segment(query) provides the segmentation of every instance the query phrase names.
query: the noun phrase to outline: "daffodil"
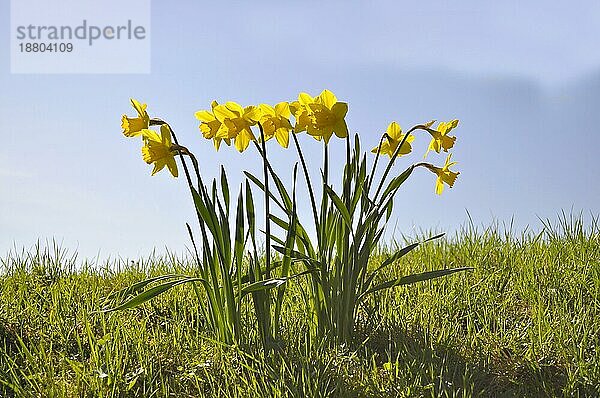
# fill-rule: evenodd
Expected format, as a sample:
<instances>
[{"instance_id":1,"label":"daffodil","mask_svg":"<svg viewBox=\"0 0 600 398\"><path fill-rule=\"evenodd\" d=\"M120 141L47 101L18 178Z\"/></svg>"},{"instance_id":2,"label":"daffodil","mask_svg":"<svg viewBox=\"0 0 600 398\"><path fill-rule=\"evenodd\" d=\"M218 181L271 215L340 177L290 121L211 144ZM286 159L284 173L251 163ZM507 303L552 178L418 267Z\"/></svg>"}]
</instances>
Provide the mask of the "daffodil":
<instances>
[{"instance_id":1,"label":"daffodil","mask_svg":"<svg viewBox=\"0 0 600 398\"><path fill-rule=\"evenodd\" d=\"M235 147L239 152L243 152L248 146L251 141L255 141L256 139L250 127L257 123L261 113L257 107L251 106L243 108L238 104L234 102L228 102L224 104L216 105L213 109L214 115L221 125L216 134L216 137L227 140L233 139Z\"/></svg>"},{"instance_id":2,"label":"daffodil","mask_svg":"<svg viewBox=\"0 0 600 398\"><path fill-rule=\"evenodd\" d=\"M456 140L456 136L449 136L448 133L459 125L459 120L455 119L448 122L440 122L436 129L428 129L429 133L433 136L426 153L425 156L426 157L430 150L434 150L435 152L440 153L441 148L446 152L451 148L452 148Z\"/></svg>"},{"instance_id":3,"label":"daffodil","mask_svg":"<svg viewBox=\"0 0 600 398\"><path fill-rule=\"evenodd\" d=\"M404 140L405 134L403 134L400 126L395 122L391 122L386 131L386 137L382 142L380 148L376 147L372 149L372 153L387 154L391 159L397 150L400 143ZM398 156L406 155L412 151L411 143L415 137L411 134L409 134L398 152Z\"/></svg>"},{"instance_id":4,"label":"daffodil","mask_svg":"<svg viewBox=\"0 0 600 398\"><path fill-rule=\"evenodd\" d=\"M437 175L436 186L436 192L439 196L443 191L444 187L444 183L448 185L451 189L457 177L461 173L448 170L454 165L458 162L450 162L452 154L448 154L447 159L446 157L445 165L441 168L428 164L421 164Z\"/></svg>"},{"instance_id":5,"label":"daffodil","mask_svg":"<svg viewBox=\"0 0 600 398\"><path fill-rule=\"evenodd\" d=\"M327 144L333 134L340 138L348 137L348 129L345 121L345 117L348 110L348 104L343 102L338 102L336 97L330 90L324 90L316 97L312 97L306 93L300 93L297 101L293 102L290 106L296 119L295 132L307 131L307 133L318 140L324 139Z\"/></svg>"},{"instance_id":6,"label":"daffodil","mask_svg":"<svg viewBox=\"0 0 600 398\"><path fill-rule=\"evenodd\" d=\"M266 140L275 137L277 141L282 147L287 148L289 144L289 133L292 128L289 118L291 114L289 103L285 102L281 102L273 107L267 104L258 105L261 115L259 120Z\"/></svg>"},{"instance_id":7,"label":"daffodil","mask_svg":"<svg viewBox=\"0 0 600 398\"><path fill-rule=\"evenodd\" d=\"M195 117L201 122L199 128L202 133L204 138L209 139L213 139L214 145L216 150L218 151L223 138L217 137L217 134L222 125L222 124L215 116L213 112L215 108L219 104L215 101L212 101L211 105L212 111L203 110L195 112ZM225 142L230 146L230 139L225 137Z\"/></svg>"},{"instance_id":8,"label":"daffodil","mask_svg":"<svg viewBox=\"0 0 600 398\"><path fill-rule=\"evenodd\" d=\"M142 148L142 156L144 161L148 164L154 163L153 175L155 174L167 166L173 177L178 177L178 171L175 159L176 152L172 147L172 143L170 129L165 123L161 127L161 133L160 135L154 130L145 129L140 132L144 141L144 145Z\"/></svg>"},{"instance_id":9,"label":"daffodil","mask_svg":"<svg viewBox=\"0 0 600 398\"><path fill-rule=\"evenodd\" d=\"M122 122L123 134L127 137L133 137L141 134L141 130L148 129L150 119L146 110L147 104L140 104L136 99L130 99L132 105L137 112L138 116L133 118L131 118L125 115L122 116Z\"/></svg>"}]
</instances>

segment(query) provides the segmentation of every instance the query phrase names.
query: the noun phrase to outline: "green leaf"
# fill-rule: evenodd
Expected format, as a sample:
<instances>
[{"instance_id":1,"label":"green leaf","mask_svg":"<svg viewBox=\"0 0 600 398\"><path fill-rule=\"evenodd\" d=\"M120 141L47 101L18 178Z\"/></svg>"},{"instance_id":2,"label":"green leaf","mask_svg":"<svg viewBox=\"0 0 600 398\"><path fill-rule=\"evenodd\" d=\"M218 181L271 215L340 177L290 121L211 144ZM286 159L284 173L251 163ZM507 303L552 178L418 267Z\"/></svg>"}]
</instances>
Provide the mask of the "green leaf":
<instances>
[{"instance_id":1,"label":"green leaf","mask_svg":"<svg viewBox=\"0 0 600 398\"><path fill-rule=\"evenodd\" d=\"M359 300L365 297L369 294L394 287L412 284L445 276L462 271L472 270L475 268L469 267L460 267L462 268L457 268L429 271L417 274L413 274L396 279L387 281L372 288L363 293L359 298Z\"/></svg>"},{"instance_id":2,"label":"green leaf","mask_svg":"<svg viewBox=\"0 0 600 398\"><path fill-rule=\"evenodd\" d=\"M352 227L352 223L350 214L347 208L337 194L333 190L330 186L324 184L324 188L328 196L331 198L341 215L349 229L353 228Z\"/></svg>"},{"instance_id":3,"label":"green leaf","mask_svg":"<svg viewBox=\"0 0 600 398\"><path fill-rule=\"evenodd\" d=\"M405 255L417 247L421 244L437 239L445 235L444 232L440 234L436 235L427 239L422 242L417 242L409 245L399 250L389 257L378 267L372 272L367 281L365 286L370 286L376 274L381 270L386 267L390 265Z\"/></svg>"},{"instance_id":4,"label":"green leaf","mask_svg":"<svg viewBox=\"0 0 600 398\"><path fill-rule=\"evenodd\" d=\"M186 278L173 281L166 282L151 288L143 292L131 299L114 308L102 310L102 312L110 312L127 309L133 308L142 304L167 291L174 287L184 283L200 281L205 281L200 278Z\"/></svg>"},{"instance_id":5,"label":"green leaf","mask_svg":"<svg viewBox=\"0 0 600 398\"><path fill-rule=\"evenodd\" d=\"M207 195L201 195L197 192L195 188L190 187L192 192L193 197L195 206L201 218L206 224L212 235L222 246L222 231L219 225L217 216L213 205L207 206L203 197Z\"/></svg>"},{"instance_id":6,"label":"green leaf","mask_svg":"<svg viewBox=\"0 0 600 398\"><path fill-rule=\"evenodd\" d=\"M384 192L381 198L381 202L379 203L383 203L384 199L388 196L387 195L398 189L406 180L411 174L414 169L414 166L412 166L407 169L401 174L393 179L392 180Z\"/></svg>"},{"instance_id":7,"label":"green leaf","mask_svg":"<svg viewBox=\"0 0 600 398\"><path fill-rule=\"evenodd\" d=\"M254 242L255 238L255 212L252 192L248 180L246 180L246 215L248 222L248 226L252 241Z\"/></svg>"},{"instance_id":8,"label":"green leaf","mask_svg":"<svg viewBox=\"0 0 600 398\"><path fill-rule=\"evenodd\" d=\"M387 205L386 208L386 222L389 221L390 218L392 214L393 208L393 200L390 200Z\"/></svg>"},{"instance_id":9,"label":"green leaf","mask_svg":"<svg viewBox=\"0 0 600 398\"><path fill-rule=\"evenodd\" d=\"M241 292L242 296L254 292L263 291L275 288L281 285L287 281L287 278L271 278L273 279L264 280L252 283L243 287Z\"/></svg>"},{"instance_id":10,"label":"green leaf","mask_svg":"<svg viewBox=\"0 0 600 398\"><path fill-rule=\"evenodd\" d=\"M148 285L162 280L185 277L185 275L175 274L170 274L149 278L122 289L116 292L111 293L106 299L108 301L119 299L123 299L128 296L135 294L137 294L141 291Z\"/></svg>"},{"instance_id":11,"label":"green leaf","mask_svg":"<svg viewBox=\"0 0 600 398\"><path fill-rule=\"evenodd\" d=\"M236 266L241 267L244 250L244 206L242 192L242 188L240 188L238 199L235 226L234 256Z\"/></svg>"},{"instance_id":12,"label":"green leaf","mask_svg":"<svg viewBox=\"0 0 600 398\"><path fill-rule=\"evenodd\" d=\"M264 192L265 190L264 184L256 177L250 173L246 171L244 171L244 173L248 179L249 180L251 181L257 186ZM272 192L269 192L269 197L285 212L287 212L286 208L282 205L280 201L274 196Z\"/></svg>"},{"instance_id":13,"label":"green leaf","mask_svg":"<svg viewBox=\"0 0 600 398\"><path fill-rule=\"evenodd\" d=\"M288 215L292 211L293 205L292 201L284 185L278 175L271 169L270 168L270 173L273 179L278 190L279 194L282 199L287 211Z\"/></svg>"},{"instance_id":14,"label":"green leaf","mask_svg":"<svg viewBox=\"0 0 600 398\"><path fill-rule=\"evenodd\" d=\"M294 275L287 277L273 278L266 280L259 281L251 284L244 287L241 292L243 296L249 293L268 290L278 287L290 280L317 271L316 269L309 269Z\"/></svg>"},{"instance_id":15,"label":"green leaf","mask_svg":"<svg viewBox=\"0 0 600 398\"><path fill-rule=\"evenodd\" d=\"M230 198L229 187L225 169L222 165L221 168L221 185L222 193L225 204L227 215L229 215L230 202Z\"/></svg>"}]
</instances>

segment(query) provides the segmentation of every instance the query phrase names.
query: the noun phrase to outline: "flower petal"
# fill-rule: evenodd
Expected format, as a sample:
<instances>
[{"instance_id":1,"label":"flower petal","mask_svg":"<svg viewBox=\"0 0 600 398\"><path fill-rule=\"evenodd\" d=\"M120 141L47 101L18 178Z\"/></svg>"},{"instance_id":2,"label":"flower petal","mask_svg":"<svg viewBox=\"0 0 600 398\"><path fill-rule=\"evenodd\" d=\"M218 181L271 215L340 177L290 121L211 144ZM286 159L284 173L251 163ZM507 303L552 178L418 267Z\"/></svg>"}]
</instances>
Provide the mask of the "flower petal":
<instances>
[{"instance_id":1,"label":"flower petal","mask_svg":"<svg viewBox=\"0 0 600 398\"><path fill-rule=\"evenodd\" d=\"M300 93L298 97L298 101L300 104L301 105L306 105L314 102L315 101L313 98L313 97L306 93L302 92L303 93Z\"/></svg>"},{"instance_id":2,"label":"flower petal","mask_svg":"<svg viewBox=\"0 0 600 398\"><path fill-rule=\"evenodd\" d=\"M278 143L284 148L288 148L289 144L289 130L285 128L280 128L275 132L275 136Z\"/></svg>"},{"instance_id":3,"label":"flower petal","mask_svg":"<svg viewBox=\"0 0 600 398\"><path fill-rule=\"evenodd\" d=\"M232 111L225 105L217 105L213 110L214 115L222 124L226 118L235 118L239 116L240 115L237 115Z\"/></svg>"},{"instance_id":4,"label":"flower petal","mask_svg":"<svg viewBox=\"0 0 600 398\"><path fill-rule=\"evenodd\" d=\"M318 99L321 103L327 107L327 108L332 109L335 103L336 104L337 103L337 99L335 95L330 91L326 89L319 94Z\"/></svg>"},{"instance_id":5,"label":"flower petal","mask_svg":"<svg viewBox=\"0 0 600 398\"><path fill-rule=\"evenodd\" d=\"M216 119L214 115L214 114L209 111L205 110L200 110L202 111L198 111L194 114L196 118L197 119L203 122L207 122L207 123L215 120Z\"/></svg>"},{"instance_id":6,"label":"flower petal","mask_svg":"<svg viewBox=\"0 0 600 398\"><path fill-rule=\"evenodd\" d=\"M281 102L277 104L276 104L274 109L276 114L277 115L285 118L289 118L291 116L290 105L288 102Z\"/></svg>"},{"instance_id":7,"label":"flower petal","mask_svg":"<svg viewBox=\"0 0 600 398\"><path fill-rule=\"evenodd\" d=\"M389 124L387 129L386 132L392 139L396 140L400 140L402 137L402 130L398 123L394 121Z\"/></svg>"},{"instance_id":8,"label":"flower petal","mask_svg":"<svg viewBox=\"0 0 600 398\"><path fill-rule=\"evenodd\" d=\"M338 118L341 119L345 118L346 115L348 110L348 104L343 102L336 102L331 109L332 113Z\"/></svg>"}]
</instances>

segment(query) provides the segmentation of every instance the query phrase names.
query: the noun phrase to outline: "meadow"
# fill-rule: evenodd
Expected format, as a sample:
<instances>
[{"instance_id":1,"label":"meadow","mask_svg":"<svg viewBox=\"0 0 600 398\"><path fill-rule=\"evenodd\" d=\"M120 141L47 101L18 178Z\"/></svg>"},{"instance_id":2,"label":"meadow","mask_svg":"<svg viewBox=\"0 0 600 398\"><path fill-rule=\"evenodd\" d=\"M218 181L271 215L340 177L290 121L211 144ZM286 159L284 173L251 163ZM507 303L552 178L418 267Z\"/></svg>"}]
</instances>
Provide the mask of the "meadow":
<instances>
[{"instance_id":1,"label":"meadow","mask_svg":"<svg viewBox=\"0 0 600 398\"><path fill-rule=\"evenodd\" d=\"M351 397L592 396L600 396L600 225L595 217L586 223L579 217L561 216L557 222L546 221L539 231L514 232L510 225L464 226L455 234L420 246L378 275L382 279L447 267L473 267L472 271L376 292L359 308L353 341L338 345L311 338L308 330L309 315L301 297L309 278L303 275L288 283L281 314L280 339L268 356L261 348L250 299L244 302L242 328L247 333L245 346L226 345L215 339L198 310L198 298L190 285L176 287L134 309L105 313L100 311L111 293L151 276L173 273L194 275L197 271L192 258L171 255L95 264L78 261L76 254L52 244L7 254L0 262L0 397L237 397L310 397L333 396ZM398 246L433 235L425 232L422 237L399 237L397 242L378 247L368 266L375 268Z\"/></svg>"}]
</instances>

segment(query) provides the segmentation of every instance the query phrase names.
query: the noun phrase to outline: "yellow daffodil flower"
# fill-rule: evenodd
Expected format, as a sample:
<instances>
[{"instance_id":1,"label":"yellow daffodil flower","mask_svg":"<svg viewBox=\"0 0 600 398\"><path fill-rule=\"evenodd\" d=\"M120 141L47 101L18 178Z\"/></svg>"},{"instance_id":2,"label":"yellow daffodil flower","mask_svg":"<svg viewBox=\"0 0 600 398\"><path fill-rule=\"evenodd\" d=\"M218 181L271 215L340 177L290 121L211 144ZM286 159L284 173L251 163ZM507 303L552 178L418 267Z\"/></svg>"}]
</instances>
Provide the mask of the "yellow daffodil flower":
<instances>
[{"instance_id":1,"label":"yellow daffodil flower","mask_svg":"<svg viewBox=\"0 0 600 398\"><path fill-rule=\"evenodd\" d=\"M459 120L455 119L448 122L440 122L435 130L429 130L430 134L432 135L432 139L430 143L426 153L424 157L426 157L430 150L434 150L435 152L440 153L441 148L446 152L451 148L452 148L456 140L456 136L449 136L448 133L459 125Z\"/></svg>"},{"instance_id":2,"label":"yellow daffodil flower","mask_svg":"<svg viewBox=\"0 0 600 398\"><path fill-rule=\"evenodd\" d=\"M175 158L176 151L172 149L172 145L170 129L165 123L161 127L161 134L159 135L156 131L145 129L140 132L144 141L144 145L142 148L142 156L144 161L148 164L154 163L153 175L155 174L167 166L173 177L178 177L178 171Z\"/></svg>"},{"instance_id":3,"label":"yellow daffodil flower","mask_svg":"<svg viewBox=\"0 0 600 398\"><path fill-rule=\"evenodd\" d=\"M273 107L267 104L258 105L261 115L259 120L266 140L275 137L277 141L282 147L287 148L289 144L289 133L292 128L289 119L291 113L289 103L285 102L281 102Z\"/></svg>"},{"instance_id":4,"label":"yellow daffodil flower","mask_svg":"<svg viewBox=\"0 0 600 398\"><path fill-rule=\"evenodd\" d=\"M216 134L216 138L229 139L234 139L234 145L239 152L243 152L248 146L251 141L255 141L256 139L250 127L257 123L260 116L260 112L258 108L253 106L242 108L239 104L230 101L225 104L217 105L213 110L214 115L221 125Z\"/></svg>"},{"instance_id":5,"label":"yellow daffodil flower","mask_svg":"<svg viewBox=\"0 0 600 398\"><path fill-rule=\"evenodd\" d=\"M348 136L348 130L345 119L348 109L347 103L342 102L338 102L336 97L330 90L324 90L316 97L312 97L306 93L300 93L297 101L293 102L290 106L296 119L295 132L307 131L307 133L318 140L324 139L327 144L333 134L340 138L344 138Z\"/></svg>"},{"instance_id":6,"label":"yellow daffodil flower","mask_svg":"<svg viewBox=\"0 0 600 398\"><path fill-rule=\"evenodd\" d=\"M448 154L447 159L446 157L445 165L441 168L428 164L421 164L438 176L436 182L436 192L439 196L443 191L444 187L443 183L447 184L451 189L457 177L460 173L449 170L449 168L458 163L456 162L450 162L452 154Z\"/></svg>"},{"instance_id":7,"label":"yellow daffodil flower","mask_svg":"<svg viewBox=\"0 0 600 398\"><path fill-rule=\"evenodd\" d=\"M123 134L127 137L133 137L141 134L141 130L148 129L150 119L146 110L147 104L140 104L136 99L130 99L131 102L135 110L137 111L138 117L132 118L125 115L122 116L122 122Z\"/></svg>"},{"instance_id":8,"label":"yellow daffodil flower","mask_svg":"<svg viewBox=\"0 0 600 398\"><path fill-rule=\"evenodd\" d=\"M385 154L392 158L405 136L402 132L401 127L395 122L389 123L386 133L386 137L381 144L381 148L377 147L372 149L372 153L376 153ZM398 156L406 155L412 151L411 143L415 137L411 134L409 134L399 151Z\"/></svg>"},{"instance_id":9,"label":"yellow daffodil flower","mask_svg":"<svg viewBox=\"0 0 600 398\"><path fill-rule=\"evenodd\" d=\"M220 144L223 138L217 137L217 133L223 124L217 119L212 111L202 110L195 113L195 117L201 122L199 128L202 133L204 138L209 139L213 139L214 145L216 150L219 151ZM215 100L211 103L211 107L213 111L218 104ZM225 137L225 142L230 146L230 139Z\"/></svg>"}]
</instances>

